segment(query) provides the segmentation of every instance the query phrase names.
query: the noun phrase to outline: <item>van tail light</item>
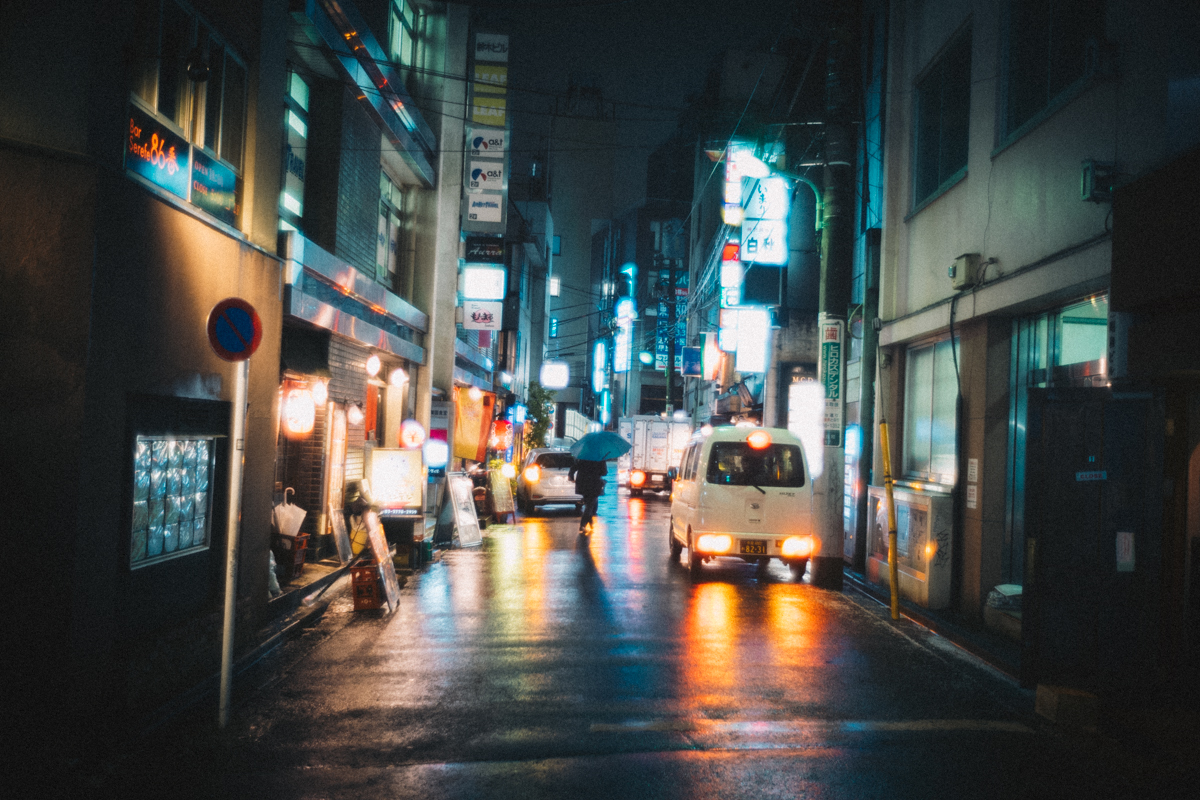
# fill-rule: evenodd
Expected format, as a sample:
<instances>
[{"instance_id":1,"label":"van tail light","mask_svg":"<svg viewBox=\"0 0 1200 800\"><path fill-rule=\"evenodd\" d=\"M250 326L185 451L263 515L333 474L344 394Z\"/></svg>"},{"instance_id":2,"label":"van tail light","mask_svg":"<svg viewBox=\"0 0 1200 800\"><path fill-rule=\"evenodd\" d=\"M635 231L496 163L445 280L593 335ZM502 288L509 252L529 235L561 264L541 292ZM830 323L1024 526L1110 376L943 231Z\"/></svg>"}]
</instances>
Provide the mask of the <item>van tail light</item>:
<instances>
[{"instance_id":1,"label":"van tail light","mask_svg":"<svg viewBox=\"0 0 1200 800\"><path fill-rule=\"evenodd\" d=\"M644 485L646 480L646 473L640 470L631 471L629 480L631 486L640 487Z\"/></svg>"},{"instance_id":2,"label":"van tail light","mask_svg":"<svg viewBox=\"0 0 1200 800\"><path fill-rule=\"evenodd\" d=\"M697 552L712 553L725 553L730 551L732 547L732 537L726 534L703 534L697 538L696 543Z\"/></svg>"},{"instance_id":3,"label":"van tail light","mask_svg":"<svg viewBox=\"0 0 1200 800\"><path fill-rule=\"evenodd\" d=\"M540 467L536 465L531 465L526 468L523 474L525 479L529 483L537 483L540 479Z\"/></svg>"},{"instance_id":4,"label":"van tail light","mask_svg":"<svg viewBox=\"0 0 1200 800\"><path fill-rule=\"evenodd\" d=\"M809 536L792 536L784 540L781 547L781 555L786 558L809 557L812 552L812 538Z\"/></svg>"}]
</instances>

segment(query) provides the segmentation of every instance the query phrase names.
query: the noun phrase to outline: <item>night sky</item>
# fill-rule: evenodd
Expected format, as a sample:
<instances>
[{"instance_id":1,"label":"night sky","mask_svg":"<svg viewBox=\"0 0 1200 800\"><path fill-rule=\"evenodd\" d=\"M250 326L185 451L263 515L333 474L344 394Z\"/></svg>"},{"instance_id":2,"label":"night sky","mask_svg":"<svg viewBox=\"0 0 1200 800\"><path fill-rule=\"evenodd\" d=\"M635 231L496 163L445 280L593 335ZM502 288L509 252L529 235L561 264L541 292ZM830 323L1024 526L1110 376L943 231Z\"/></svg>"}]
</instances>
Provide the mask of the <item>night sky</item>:
<instances>
[{"instance_id":1,"label":"night sky","mask_svg":"<svg viewBox=\"0 0 1200 800\"><path fill-rule=\"evenodd\" d=\"M548 127L548 112L555 96L563 94L572 75L579 84L599 84L606 99L617 102L618 149L614 199L617 213L638 204L644 196L646 155L674 129L677 113L700 88L715 55L727 48L768 49L791 20L797 0L739 0L735 3L712 0L530 0L526 2L476 1L476 28L510 35L509 95L514 114L514 176L526 168L527 151Z\"/></svg>"}]
</instances>

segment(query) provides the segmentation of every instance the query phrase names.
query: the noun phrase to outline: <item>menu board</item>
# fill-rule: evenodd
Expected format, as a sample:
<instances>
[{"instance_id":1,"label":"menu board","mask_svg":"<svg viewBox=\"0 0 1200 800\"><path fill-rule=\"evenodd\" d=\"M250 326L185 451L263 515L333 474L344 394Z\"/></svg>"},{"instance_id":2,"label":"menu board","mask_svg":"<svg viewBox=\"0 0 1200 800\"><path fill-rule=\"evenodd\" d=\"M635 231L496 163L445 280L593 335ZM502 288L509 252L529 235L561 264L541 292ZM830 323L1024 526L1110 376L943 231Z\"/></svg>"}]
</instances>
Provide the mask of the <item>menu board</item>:
<instances>
[{"instance_id":1,"label":"menu board","mask_svg":"<svg viewBox=\"0 0 1200 800\"><path fill-rule=\"evenodd\" d=\"M365 514L368 530L369 540L372 552L378 564L381 579L389 611L394 612L398 606L399 585L384 533L382 525L377 514L371 510Z\"/></svg>"},{"instance_id":2,"label":"menu board","mask_svg":"<svg viewBox=\"0 0 1200 800\"><path fill-rule=\"evenodd\" d=\"M452 507L454 523L457 530L460 546L475 546L481 544L482 538L473 498L473 485L471 479L463 475L453 475L448 478L450 500Z\"/></svg>"},{"instance_id":3,"label":"menu board","mask_svg":"<svg viewBox=\"0 0 1200 800\"><path fill-rule=\"evenodd\" d=\"M500 470L490 470L489 476L493 500L493 509L497 517L513 513L514 505L510 481Z\"/></svg>"}]
</instances>

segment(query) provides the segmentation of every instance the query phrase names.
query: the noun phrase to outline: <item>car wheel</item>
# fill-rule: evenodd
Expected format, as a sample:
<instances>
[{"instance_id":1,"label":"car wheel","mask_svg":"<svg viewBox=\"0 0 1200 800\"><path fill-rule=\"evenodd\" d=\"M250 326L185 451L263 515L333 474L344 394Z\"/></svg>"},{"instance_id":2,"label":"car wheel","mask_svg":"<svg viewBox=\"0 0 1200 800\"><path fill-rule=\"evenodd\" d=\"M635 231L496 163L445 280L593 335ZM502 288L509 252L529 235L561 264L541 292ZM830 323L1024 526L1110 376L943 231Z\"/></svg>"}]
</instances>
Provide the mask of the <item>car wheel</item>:
<instances>
[{"instance_id":1,"label":"car wheel","mask_svg":"<svg viewBox=\"0 0 1200 800\"><path fill-rule=\"evenodd\" d=\"M673 531L673 520L669 521L668 536L671 560L674 561L678 560L683 548L682 544L675 538Z\"/></svg>"},{"instance_id":2,"label":"car wheel","mask_svg":"<svg viewBox=\"0 0 1200 800\"><path fill-rule=\"evenodd\" d=\"M700 577L702 561L700 556L696 552L693 541L689 534L688 545L688 555L687 562L691 580L696 580Z\"/></svg>"},{"instance_id":3,"label":"car wheel","mask_svg":"<svg viewBox=\"0 0 1200 800\"><path fill-rule=\"evenodd\" d=\"M522 495L517 495L517 506L519 511L523 514L527 515L531 513L531 507L526 499Z\"/></svg>"},{"instance_id":4,"label":"car wheel","mask_svg":"<svg viewBox=\"0 0 1200 800\"><path fill-rule=\"evenodd\" d=\"M794 580L801 581L807 569L808 559L790 562L789 564Z\"/></svg>"}]
</instances>

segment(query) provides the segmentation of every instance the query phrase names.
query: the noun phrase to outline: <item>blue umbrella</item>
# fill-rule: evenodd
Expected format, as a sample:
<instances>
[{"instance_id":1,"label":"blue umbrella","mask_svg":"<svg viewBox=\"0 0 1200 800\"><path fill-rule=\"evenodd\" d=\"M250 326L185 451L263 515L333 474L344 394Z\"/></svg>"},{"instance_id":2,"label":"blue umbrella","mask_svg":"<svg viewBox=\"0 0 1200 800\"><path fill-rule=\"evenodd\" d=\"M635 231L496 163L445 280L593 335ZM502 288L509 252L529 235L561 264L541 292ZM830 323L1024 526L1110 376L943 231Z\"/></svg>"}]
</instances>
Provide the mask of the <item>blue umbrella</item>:
<instances>
[{"instance_id":1,"label":"blue umbrella","mask_svg":"<svg viewBox=\"0 0 1200 800\"><path fill-rule=\"evenodd\" d=\"M599 431L586 434L570 447L571 454L579 460L602 461L616 459L630 450L632 445L614 431Z\"/></svg>"}]
</instances>

